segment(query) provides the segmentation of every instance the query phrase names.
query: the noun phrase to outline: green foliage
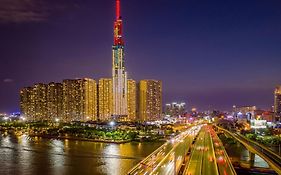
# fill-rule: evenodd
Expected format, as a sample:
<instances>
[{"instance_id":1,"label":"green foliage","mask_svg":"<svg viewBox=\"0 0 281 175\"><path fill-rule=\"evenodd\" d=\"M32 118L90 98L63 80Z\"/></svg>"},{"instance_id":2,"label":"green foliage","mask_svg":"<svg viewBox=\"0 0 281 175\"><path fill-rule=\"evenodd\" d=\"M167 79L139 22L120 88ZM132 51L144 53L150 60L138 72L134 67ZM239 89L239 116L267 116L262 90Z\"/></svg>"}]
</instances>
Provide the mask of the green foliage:
<instances>
[{"instance_id":1,"label":"green foliage","mask_svg":"<svg viewBox=\"0 0 281 175\"><path fill-rule=\"evenodd\" d=\"M249 133L245 135L246 137L247 138L252 140L256 140L257 135L255 134Z\"/></svg>"}]
</instances>

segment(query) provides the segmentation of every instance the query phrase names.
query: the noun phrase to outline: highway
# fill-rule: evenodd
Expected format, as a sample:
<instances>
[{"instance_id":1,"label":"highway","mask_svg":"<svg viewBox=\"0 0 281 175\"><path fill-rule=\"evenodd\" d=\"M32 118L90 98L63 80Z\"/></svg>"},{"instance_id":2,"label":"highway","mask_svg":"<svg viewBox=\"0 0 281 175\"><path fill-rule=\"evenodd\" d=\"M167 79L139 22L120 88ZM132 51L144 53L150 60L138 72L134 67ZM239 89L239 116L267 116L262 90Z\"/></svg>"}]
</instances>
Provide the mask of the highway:
<instances>
[{"instance_id":1,"label":"highway","mask_svg":"<svg viewBox=\"0 0 281 175\"><path fill-rule=\"evenodd\" d=\"M222 144L217 135L211 126L203 125L195 126L187 130L164 144L150 155L134 167L128 174L133 175L147 175L151 174L156 175L173 175L177 174L196 175L236 175L235 171ZM184 160L189 150L191 150L191 154L189 156L189 160Z\"/></svg>"},{"instance_id":2,"label":"highway","mask_svg":"<svg viewBox=\"0 0 281 175\"><path fill-rule=\"evenodd\" d=\"M183 132L174 138L168 141L159 148L138 164L131 170L130 170L128 174L132 175L136 175L161 174L165 175L172 174L177 174L178 171L184 160L184 156L186 153L195 137L199 132L201 128L201 124L200 126L195 126Z\"/></svg>"},{"instance_id":3,"label":"highway","mask_svg":"<svg viewBox=\"0 0 281 175\"><path fill-rule=\"evenodd\" d=\"M184 174L191 175L202 175L200 174L209 175L218 175L218 171L216 163L215 152L214 154L213 144L211 136L211 135L209 130L207 126L203 127L199 134L199 135L194 145L194 146L193 150L191 154L190 160L184 172Z\"/></svg>"},{"instance_id":4,"label":"highway","mask_svg":"<svg viewBox=\"0 0 281 175\"><path fill-rule=\"evenodd\" d=\"M229 158L223 145L221 141L212 127L209 127L209 130L211 134L213 142L215 154L217 161L218 171L219 169L219 174L226 175L236 175L235 169L234 168Z\"/></svg>"}]
</instances>

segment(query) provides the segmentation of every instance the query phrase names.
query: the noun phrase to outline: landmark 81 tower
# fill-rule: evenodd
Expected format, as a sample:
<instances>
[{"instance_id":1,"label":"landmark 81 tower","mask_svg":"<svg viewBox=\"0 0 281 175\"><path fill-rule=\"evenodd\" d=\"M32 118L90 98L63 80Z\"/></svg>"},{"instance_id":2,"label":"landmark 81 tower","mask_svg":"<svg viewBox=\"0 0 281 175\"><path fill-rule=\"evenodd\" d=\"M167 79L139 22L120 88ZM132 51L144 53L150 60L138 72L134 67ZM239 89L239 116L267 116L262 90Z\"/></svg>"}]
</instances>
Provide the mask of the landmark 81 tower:
<instances>
[{"instance_id":1,"label":"landmark 81 tower","mask_svg":"<svg viewBox=\"0 0 281 175\"><path fill-rule=\"evenodd\" d=\"M116 19L114 23L114 43L112 48L113 54L112 76L113 80L113 115L117 117L126 117L127 115L127 74L125 70L124 59L124 42L122 36L122 21L120 13L120 0L116 0Z\"/></svg>"}]
</instances>

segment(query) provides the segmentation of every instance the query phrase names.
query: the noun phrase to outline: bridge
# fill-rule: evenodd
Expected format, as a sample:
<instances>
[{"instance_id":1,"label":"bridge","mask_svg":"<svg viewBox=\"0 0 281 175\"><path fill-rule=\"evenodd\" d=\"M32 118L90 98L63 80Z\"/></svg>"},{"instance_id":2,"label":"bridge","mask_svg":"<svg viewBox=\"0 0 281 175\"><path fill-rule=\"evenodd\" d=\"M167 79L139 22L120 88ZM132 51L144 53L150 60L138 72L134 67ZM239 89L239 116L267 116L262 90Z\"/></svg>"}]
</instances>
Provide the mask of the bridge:
<instances>
[{"instance_id":1,"label":"bridge","mask_svg":"<svg viewBox=\"0 0 281 175\"><path fill-rule=\"evenodd\" d=\"M206 174L215 175L237 175L229 159L223 146L215 132L212 127L204 125L194 126L195 127L190 128L173 139L165 143L134 167L130 170L128 174L133 175L137 175L141 174L146 175L150 174L159 175L169 175L169 174L173 175L177 174L196 175Z\"/></svg>"},{"instance_id":2,"label":"bridge","mask_svg":"<svg viewBox=\"0 0 281 175\"><path fill-rule=\"evenodd\" d=\"M271 168L279 174L281 174L281 156L278 155L268 148L260 144L249 139L238 133L233 133L223 128L219 127L217 127L218 129L228 134L245 146L252 154L250 154L250 158L253 163L254 159L254 154L257 154L267 162Z\"/></svg>"}]
</instances>

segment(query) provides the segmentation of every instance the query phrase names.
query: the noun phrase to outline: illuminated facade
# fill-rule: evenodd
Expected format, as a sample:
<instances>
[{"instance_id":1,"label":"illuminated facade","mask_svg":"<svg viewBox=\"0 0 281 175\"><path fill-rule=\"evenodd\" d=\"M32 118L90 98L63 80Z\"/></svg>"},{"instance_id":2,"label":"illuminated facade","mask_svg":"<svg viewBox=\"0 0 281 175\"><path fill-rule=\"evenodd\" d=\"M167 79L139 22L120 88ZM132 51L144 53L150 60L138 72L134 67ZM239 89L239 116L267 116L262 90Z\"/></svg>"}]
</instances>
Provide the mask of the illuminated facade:
<instances>
[{"instance_id":1,"label":"illuminated facade","mask_svg":"<svg viewBox=\"0 0 281 175\"><path fill-rule=\"evenodd\" d=\"M98 91L98 106L99 120L104 121L110 120L113 113L113 94L112 89L113 91L112 84L112 79L108 78L103 78L99 80Z\"/></svg>"},{"instance_id":2,"label":"illuminated facade","mask_svg":"<svg viewBox=\"0 0 281 175\"><path fill-rule=\"evenodd\" d=\"M138 94L139 98L139 111L138 109L139 115L139 119L142 121L149 121L156 120L160 119L162 112L162 82L157 80L141 80L139 84L139 90Z\"/></svg>"},{"instance_id":3,"label":"illuminated facade","mask_svg":"<svg viewBox=\"0 0 281 175\"><path fill-rule=\"evenodd\" d=\"M56 83L52 82L48 84L47 89L47 116L49 119L50 120L54 121L57 119L62 119L63 111L63 85L60 83Z\"/></svg>"},{"instance_id":4,"label":"illuminated facade","mask_svg":"<svg viewBox=\"0 0 281 175\"><path fill-rule=\"evenodd\" d=\"M279 117L281 117L281 85L279 87L278 85L275 89L274 96L274 113Z\"/></svg>"},{"instance_id":5,"label":"illuminated facade","mask_svg":"<svg viewBox=\"0 0 281 175\"><path fill-rule=\"evenodd\" d=\"M67 122L72 121L80 121L97 120L97 86L96 81L92 79L85 78L83 79L67 80L63 80L63 121Z\"/></svg>"},{"instance_id":6,"label":"illuminated facade","mask_svg":"<svg viewBox=\"0 0 281 175\"><path fill-rule=\"evenodd\" d=\"M22 116L30 120L32 119L32 116L34 116L34 98L32 98L33 87L26 87L20 90L20 108Z\"/></svg>"},{"instance_id":7,"label":"illuminated facade","mask_svg":"<svg viewBox=\"0 0 281 175\"><path fill-rule=\"evenodd\" d=\"M234 117L235 116L237 117L235 118L242 119L246 119L250 121L250 120L255 119L255 112L257 109L257 107L255 106L240 106L242 107L233 106Z\"/></svg>"},{"instance_id":8,"label":"illuminated facade","mask_svg":"<svg viewBox=\"0 0 281 175\"><path fill-rule=\"evenodd\" d=\"M122 118L127 116L128 115L127 106L127 74L125 70L124 51L124 42L122 36L122 21L120 13L120 0L116 0L116 19L114 23L114 43L112 47L112 64L113 96L113 115L118 118L120 117Z\"/></svg>"},{"instance_id":9,"label":"illuminated facade","mask_svg":"<svg viewBox=\"0 0 281 175\"><path fill-rule=\"evenodd\" d=\"M186 104L184 103L180 103L174 102L172 103L166 104L165 107L165 114L173 117L183 116L185 112L186 108Z\"/></svg>"},{"instance_id":10,"label":"illuminated facade","mask_svg":"<svg viewBox=\"0 0 281 175\"><path fill-rule=\"evenodd\" d=\"M133 79L128 79L127 82L128 91L127 98L128 102L127 100L128 108L128 115L127 119L128 121L132 121L136 120L136 81L132 80Z\"/></svg>"},{"instance_id":11,"label":"illuminated facade","mask_svg":"<svg viewBox=\"0 0 281 175\"><path fill-rule=\"evenodd\" d=\"M45 84L40 83L36 84L32 87L23 88L20 92L20 107L22 115L31 121L48 120L47 103L47 85Z\"/></svg>"},{"instance_id":12,"label":"illuminated facade","mask_svg":"<svg viewBox=\"0 0 281 175\"><path fill-rule=\"evenodd\" d=\"M35 84L32 91L31 95L32 101L34 107L35 108L31 110L34 112L32 117L34 118L31 120L48 120L47 114L48 116L47 109L47 85L42 83L38 83L40 84Z\"/></svg>"}]
</instances>

